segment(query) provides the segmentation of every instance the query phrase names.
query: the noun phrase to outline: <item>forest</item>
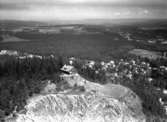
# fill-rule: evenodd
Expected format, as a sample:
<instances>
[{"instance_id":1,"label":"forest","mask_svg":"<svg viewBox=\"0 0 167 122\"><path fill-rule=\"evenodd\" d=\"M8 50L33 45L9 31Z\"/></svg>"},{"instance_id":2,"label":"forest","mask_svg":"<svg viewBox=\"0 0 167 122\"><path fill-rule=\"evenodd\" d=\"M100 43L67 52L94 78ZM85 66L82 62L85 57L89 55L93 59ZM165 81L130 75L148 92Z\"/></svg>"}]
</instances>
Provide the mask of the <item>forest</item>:
<instances>
[{"instance_id":1,"label":"forest","mask_svg":"<svg viewBox=\"0 0 167 122\"><path fill-rule=\"evenodd\" d=\"M4 115L9 115L14 109L17 105L17 111L22 110L26 103L26 100L34 94L40 93L41 90L46 84L45 80L51 79L58 82L58 74L60 73L60 69L63 65L62 58L60 57L56 58L46 57L41 58L43 59L35 58L19 59L13 56L8 56L4 55L6 56L1 56L0 67L0 111L1 116Z\"/></svg>"}]
</instances>

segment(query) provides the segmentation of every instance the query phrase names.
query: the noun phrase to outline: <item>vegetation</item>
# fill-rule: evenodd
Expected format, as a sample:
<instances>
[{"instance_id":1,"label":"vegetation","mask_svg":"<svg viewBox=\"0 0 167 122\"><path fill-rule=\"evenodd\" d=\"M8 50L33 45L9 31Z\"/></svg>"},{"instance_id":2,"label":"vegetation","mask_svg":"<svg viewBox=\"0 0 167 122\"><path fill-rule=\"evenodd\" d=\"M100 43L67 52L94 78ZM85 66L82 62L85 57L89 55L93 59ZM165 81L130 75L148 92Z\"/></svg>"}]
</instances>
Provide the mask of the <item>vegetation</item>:
<instances>
[{"instance_id":1,"label":"vegetation","mask_svg":"<svg viewBox=\"0 0 167 122\"><path fill-rule=\"evenodd\" d=\"M41 58L43 59L35 58L19 59L15 57L11 56L3 56L1 57L0 66L0 110L2 110L7 115L11 113L17 105L17 111L23 109L23 108L26 103L27 98L31 96L35 93L39 93L46 83L45 84L45 79L51 79L55 81L59 80L56 74L60 73L59 72L59 69L62 67L63 63L61 57L57 58L45 57Z\"/></svg>"},{"instance_id":2,"label":"vegetation","mask_svg":"<svg viewBox=\"0 0 167 122\"><path fill-rule=\"evenodd\" d=\"M82 68L83 66L84 65L78 62L74 62L76 63L74 65L78 72L78 73L82 75L87 79L93 82L95 82L103 84L108 83L106 82L105 71L99 69L102 69L102 66L98 64L95 64L93 69L88 67ZM97 70L99 70L99 73L96 73Z\"/></svg>"},{"instance_id":3,"label":"vegetation","mask_svg":"<svg viewBox=\"0 0 167 122\"><path fill-rule=\"evenodd\" d=\"M119 58L121 57L130 50L134 48L135 43L133 42L128 42L126 41L117 34L113 33L91 34L73 34L69 33L51 34L33 33L35 32L29 33L31 32L19 32L13 35L17 37L25 40L29 40L31 41L24 42L10 43L12 42L1 43L0 46L0 50L4 49L13 50L17 50L17 51L30 53L44 55L51 54L60 55L64 57L68 57L72 56L85 59L102 60L106 60L112 57L115 58ZM120 40L115 40L115 38L119 39Z\"/></svg>"},{"instance_id":4,"label":"vegetation","mask_svg":"<svg viewBox=\"0 0 167 122\"><path fill-rule=\"evenodd\" d=\"M20 59L16 57L12 56L8 56L4 55L6 56L1 56L0 65L0 107L1 113L5 112L4 114L8 115L16 108L17 111L21 110L25 105L28 98L34 94L40 92L46 84L45 80L49 79L55 82L59 82L60 80L58 76L60 69L63 65L64 60L60 57L55 57L43 56L43 59L37 58L32 58ZM165 90L167 87L167 72L158 68L163 65L167 66L166 65L166 60L164 59L151 60L139 58L140 57L127 56L129 57L124 57L123 62L130 62L134 59L138 66L145 69L147 72L147 67L142 67L141 62L149 63L151 68L157 68L157 70L151 70L150 74L144 75L140 74L133 74L133 78L129 79L126 77L119 77L112 80L105 73L118 73L118 76L121 76L121 73L127 68L133 66L132 69L136 68L131 64L127 67L123 65L120 65L121 60L115 60L116 68L107 70L107 71L103 70L103 66L98 61L91 67L85 65L85 61L81 60L76 60L74 63L75 68L77 69L80 74L91 81L96 82L103 84L110 82L110 83L121 84L130 88L142 99L143 103L144 112L149 116L166 117L164 107L160 104L159 99L160 97L163 100L167 100L167 96L162 93L164 88ZM154 80L151 82L147 81L151 76ZM160 92L155 89L160 88ZM80 89L84 91L83 87ZM131 69L127 69L130 71Z\"/></svg>"},{"instance_id":5,"label":"vegetation","mask_svg":"<svg viewBox=\"0 0 167 122\"><path fill-rule=\"evenodd\" d=\"M0 36L0 43L3 39L4 38Z\"/></svg>"},{"instance_id":6,"label":"vegetation","mask_svg":"<svg viewBox=\"0 0 167 122\"><path fill-rule=\"evenodd\" d=\"M74 56L83 59L92 59L98 61L108 61L114 59L118 67L118 70L113 69L107 72L110 74L117 73L120 77L112 79L106 75L106 71L102 70L101 71L102 67L100 63L96 63L92 68L88 67L82 68L86 64L81 61L76 62L74 65L77 69L79 73L89 80L103 84L108 82L125 85L133 90L141 98L143 102L143 106L144 110L147 115L159 116L160 118L164 117L164 109L160 103L159 98L167 101L166 96L162 92L163 89L167 89L167 72L161 69L160 70L160 66L167 66L167 60L162 59L152 60L144 59L127 55L128 51L135 48L139 48L148 50L161 51L166 51L166 45L152 44L146 42L154 37L157 41L157 35L162 36L162 38L166 39L166 31L144 31L136 27L134 28L130 26L124 26L122 27L116 27L108 28L112 31L106 31L105 32L106 28L100 27L96 28L94 27L87 29L93 32L99 32L101 33L87 34L74 34L70 33L50 34L44 34L37 32L20 32L14 33L10 31L3 32L3 33L15 36L21 38L31 40L27 42L8 42L0 44L0 50L4 49L15 50L22 52L44 55L48 55L51 54L56 55L60 55L63 57L69 57ZM27 98L31 96L35 93L39 93L45 84L44 79L49 79L59 82L58 76L59 70L63 63L63 59L60 57L53 58L49 57L40 59L38 58L29 58L22 60L15 57L9 56L2 57L0 59L0 114L4 112L7 115L13 111L17 105L17 110L22 109L25 104ZM133 59L141 65L141 62L146 62L150 64L150 67L155 68L155 70L152 69L150 74L146 75L142 75L142 73L134 74L132 79L127 78L126 75L120 75L126 68L123 66L118 66L121 58L122 58L128 62ZM124 38L119 35L119 30L122 32L129 32L132 36L133 41L128 41ZM147 81L149 77L153 78L152 82ZM17 23L13 28L18 28L18 24L22 24L17 22ZM1 36L2 32L0 32L0 41L2 40ZM135 40L141 40L141 42L135 42ZM134 72L132 71L128 66L128 71ZM157 91L157 87L161 89L160 91ZM85 90L82 87L81 90Z\"/></svg>"},{"instance_id":7,"label":"vegetation","mask_svg":"<svg viewBox=\"0 0 167 122\"><path fill-rule=\"evenodd\" d=\"M167 71L162 70L161 71L159 67L167 61L167 60L163 59L159 60L160 59L154 60L143 59L139 57L135 57L128 56L128 57L123 59L124 63L123 61L121 66L121 61L114 61L116 62L116 66L115 68L111 68L108 70L104 71L101 66L100 63L96 63L93 67L83 67L85 66L85 62L77 61L73 64L78 70L81 75L90 80L94 82L97 82L103 84L108 82L117 84L121 84L128 87L134 91L141 99L143 102L143 106L145 114L149 116L157 116L161 118L166 117L164 106L160 104L160 97L164 102L165 100L166 102L167 98L165 94L163 94L163 89L167 89ZM153 70L149 71L146 66L142 67L142 62L149 63L150 63L152 68L157 68L157 70ZM139 67L138 70L143 69L141 68L145 69L145 70L140 72L136 75L132 69L136 69L134 68ZM124 66L125 62L131 62L131 60L135 60L134 61L139 64L134 65L130 64ZM127 70L128 68L128 72L132 72L132 78L130 79L126 76L129 75L123 72ZM114 73L118 74L118 77L114 78L116 76L111 75L111 77L107 77L104 73L116 74ZM153 79L150 83L149 78L153 78ZM144 71L146 71L146 74L142 75ZM159 91L156 89L160 88L160 90ZM98 71L98 74L95 72ZM152 65L155 64L156 62L156 65Z\"/></svg>"}]
</instances>

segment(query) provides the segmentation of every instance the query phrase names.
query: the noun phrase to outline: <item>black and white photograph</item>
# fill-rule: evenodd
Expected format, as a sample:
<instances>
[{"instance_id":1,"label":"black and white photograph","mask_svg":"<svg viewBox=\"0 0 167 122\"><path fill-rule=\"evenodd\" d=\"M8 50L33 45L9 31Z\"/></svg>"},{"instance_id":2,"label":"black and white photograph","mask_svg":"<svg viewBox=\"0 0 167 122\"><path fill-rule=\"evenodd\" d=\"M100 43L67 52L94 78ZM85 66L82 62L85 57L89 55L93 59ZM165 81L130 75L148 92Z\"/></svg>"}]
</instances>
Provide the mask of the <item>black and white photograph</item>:
<instances>
[{"instance_id":1,"label":"black and white photograph","mask_svg":"<svg viewBox=\"0 0 167 122\"><path fill-rule=\"evenodd\" d=\"M0 0L0 122L167 122L167 0Z\"/></svg>"}]
</instances>

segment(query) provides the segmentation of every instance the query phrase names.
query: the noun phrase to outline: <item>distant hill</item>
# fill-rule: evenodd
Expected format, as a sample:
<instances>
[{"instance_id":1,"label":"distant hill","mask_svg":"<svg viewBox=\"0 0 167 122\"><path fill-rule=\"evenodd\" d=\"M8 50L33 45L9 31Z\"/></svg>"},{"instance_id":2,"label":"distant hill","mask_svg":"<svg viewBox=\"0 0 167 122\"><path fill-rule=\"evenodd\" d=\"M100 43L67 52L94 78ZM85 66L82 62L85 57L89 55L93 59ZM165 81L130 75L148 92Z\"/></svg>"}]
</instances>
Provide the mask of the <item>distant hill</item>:
<instances>
[{"instance_id":1,"label":"distant hill","mask_svg":"<svg viewBox=\"0 0 167 122\"><path fill-rule=\"evenodd\" d=\"M10 27L27 26L33 26L38 25L42 26L55 25L66 25L71 24L69 25L83 24L100 25L135 25L133 24L137 25L152 26L159 26L164 27L162 26L167 26L167 19L134 19L130 18L132 19L92 19L76 20L63 20L47 21L42 21L44 22L36 21L28 21L12 20L0 20L0 27L4 26L6 27Z\"/></svg>"},{"instance_id":2,"label":"distant hill","mask_svg":"<svg viewBox=\"0 0 167 122\"><path fill-rule=\"evenodd\" d=\"M29 26L44 25L48 25L46 23L34 21L25 21L11 20L0 20L0 26L1 28L5 28L9 29L16 28L24 26L28 26L29 28Z\"/></svg>"}]
</instances>

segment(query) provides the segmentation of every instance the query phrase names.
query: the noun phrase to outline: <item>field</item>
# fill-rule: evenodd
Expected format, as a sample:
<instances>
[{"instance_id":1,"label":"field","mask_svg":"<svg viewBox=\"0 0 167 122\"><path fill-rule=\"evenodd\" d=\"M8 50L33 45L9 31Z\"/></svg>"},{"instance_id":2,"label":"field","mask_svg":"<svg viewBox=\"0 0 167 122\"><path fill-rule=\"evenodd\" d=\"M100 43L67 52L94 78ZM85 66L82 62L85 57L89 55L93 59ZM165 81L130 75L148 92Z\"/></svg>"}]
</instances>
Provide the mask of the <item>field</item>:
<instances>
[{"instance_id":1,"label":"field","mask_svg":"<svg viewBox=\"0 0 167 122\"><path fill-rule=\"evenodd\" d=\"M52 54L66 56L71 56L83 58L95 59L99 59L103 60L108 58L106 57L120 57L125 54L129 50L134 48L133 42L128 42L124 40L123 39L118 41L113 39L119 35L108 34L104 34L82 35L61 34L48 35L42 34L33 34L21 33L17 35L17 36L28 39L33 41L25 42L17 42L1 43L0 45L0 49L16 50L19 51L32 53L45 55Z\"/></svg>"},{"instance_id":2,"label":"field","mask_svg":"<svg viewBox=\"0 0 167 122\"><path fill-rule=\"evenodd\" d=\"M5 42L1 38L0 50L4 49L13 50L38 54L45 55L51 55L49 54L59 55L67 57L71 57L71 56L88 59L102 60L106 60L114 58L121 58L127 54L129 50L136 49L142 49L161 52L166 52L167 48L166 44L163 42L166 42L167 38L166 34L167 30L166 22L153 21L151 25L149 22L137 23L134 24L135 21L132 22L133 24L126 23L122 25L115 24L111 25L110 24L98 25L86 25L82 24L66 25L48 25L41 23L37 23L41 26L36 26L37 22L19 22L3 22L0 33L0 37L2 38L7 35L13 37ZM20 41L22 40L29 40L27 41ZM14 39L12 43L12 38Z\"/></svg>"}]
</instances>

